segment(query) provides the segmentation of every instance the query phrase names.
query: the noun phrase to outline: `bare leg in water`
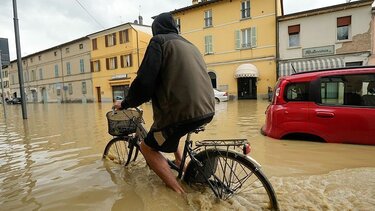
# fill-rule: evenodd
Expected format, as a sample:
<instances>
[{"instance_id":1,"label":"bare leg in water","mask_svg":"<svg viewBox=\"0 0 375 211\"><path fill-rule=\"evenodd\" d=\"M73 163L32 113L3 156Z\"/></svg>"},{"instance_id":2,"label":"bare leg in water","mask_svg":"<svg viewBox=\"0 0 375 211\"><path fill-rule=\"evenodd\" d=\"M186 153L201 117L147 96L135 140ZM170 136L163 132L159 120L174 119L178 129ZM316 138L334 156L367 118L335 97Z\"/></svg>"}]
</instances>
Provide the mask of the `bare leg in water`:
<instances>
[{"instance_id":1,"label":"bare leg in water","mask_svg":"<svg viewBox=\"0 0 375 211\"><path fill-rule=\"evenodd\" d=\"M164 157L160 152L154 150L148 146L143 142L141 142L140 148L143 155L146 161L152 170L163 180L166 185L176 192L180 194L186 193L185 192L180 184L179 184L168 163ZM177 150L178 151L175 153L175 157L176 155L181 157L181 153ZM178 159L177 156L176 159Z\"/></svg>"}]
</instances>

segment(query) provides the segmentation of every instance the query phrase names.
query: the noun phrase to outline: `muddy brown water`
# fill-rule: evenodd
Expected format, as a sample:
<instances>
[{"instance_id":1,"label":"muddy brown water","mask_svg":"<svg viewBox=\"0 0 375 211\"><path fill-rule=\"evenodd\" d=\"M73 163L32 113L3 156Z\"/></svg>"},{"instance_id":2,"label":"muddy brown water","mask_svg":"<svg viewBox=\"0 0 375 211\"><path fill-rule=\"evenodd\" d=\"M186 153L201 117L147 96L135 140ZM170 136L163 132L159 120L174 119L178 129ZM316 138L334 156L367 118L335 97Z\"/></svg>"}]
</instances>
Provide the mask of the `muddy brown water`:
<instances>
[{"instance_id":1,"label":"muddy brown water","mask_svg":"<svg viewBox=\"0 0 375 211\"><path fill-rule=\"evenodd\" d=\"M184 197L179 196L165 186L158 177L141 162L129 170L102 160L101 156L106 143L112 138L107 133L107 123L104 114L111 109L111 104L27 104L28 120L22 120L21 105L6 105L7 119L0 112L0 210L158 210L249 210L249 202L244 198L233 198L228 201L215 201L210 191L198 192L186 187L188 194ZM216 104L216 116L205 132L193 136L193 140L208 139L247 138L252 146L251 156L261 163L264 173L269 177L277 194L281 210L375 210L375 146L318 143L303 141L277 140L262 136L259 131L264 121L264 112L269 102L263 101L232 101ZM143 105L147 127L151 122L151 105Z\"/></svg>"}]
</instances>

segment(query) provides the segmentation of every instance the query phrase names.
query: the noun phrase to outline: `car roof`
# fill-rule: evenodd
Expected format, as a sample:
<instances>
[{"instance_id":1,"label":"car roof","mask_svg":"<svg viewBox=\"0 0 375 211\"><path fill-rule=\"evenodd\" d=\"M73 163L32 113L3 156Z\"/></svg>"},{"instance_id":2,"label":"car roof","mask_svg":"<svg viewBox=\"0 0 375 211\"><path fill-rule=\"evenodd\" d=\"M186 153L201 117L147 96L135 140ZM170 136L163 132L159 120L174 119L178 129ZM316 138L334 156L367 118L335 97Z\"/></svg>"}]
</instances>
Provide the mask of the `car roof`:
<instances>
[{"instance_id":1,"label":"car roof","mask_svg":"<svg viewBox=\"0 0 375 211\"><path fill-rule=\"evenodd\" d=\"M299 81L309 81L314 80L321 77L339 75L361 74L371 73L375 73L375 66L361 66L359 67L349 67L330 69L320 70L304 72L296 73L289 76L286 76L280 77L280 80Z\"/></svg>"}]
</instances>

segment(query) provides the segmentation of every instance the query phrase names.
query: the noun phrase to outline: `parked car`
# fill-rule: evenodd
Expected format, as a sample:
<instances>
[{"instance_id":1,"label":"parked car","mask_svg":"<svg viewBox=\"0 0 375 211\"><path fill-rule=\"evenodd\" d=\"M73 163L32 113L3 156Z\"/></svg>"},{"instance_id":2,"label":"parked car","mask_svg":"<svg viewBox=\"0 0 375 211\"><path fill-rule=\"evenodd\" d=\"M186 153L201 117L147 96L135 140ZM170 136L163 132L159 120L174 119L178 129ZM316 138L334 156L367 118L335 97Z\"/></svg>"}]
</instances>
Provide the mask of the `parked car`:
<instances>
[{"instance_id":1,"label":"parked car","mask_svg":"<svg viewBox=\"0 0 375 211\"><path fill-rule=\"evenodd\" d=\"M261 130L262 134L278 139L287 138L301 138L307 137L317 140L322 140L327 142L340 143L368 144L375 145L375 66L363 67L334 69L325 71L318 71L295 74L291 76L281 77L278 81L275 88L272 100L266 111L266 120L264 125Z\"/></svg>"},{"instance_id":2,"label":"parked car","mask_svg":"<svg viewBox=\"0 0 375 211\"><path fill-rule=\"evenodd\" d=\"M216 102L223 102L228 101L229 97L228 98L228 94L227 92L223 92L216 89L214 89L214 93Z\"/></svg>"},{"instance_id":3,"label":"parked car","mask_svg":"<svg viewBox=\"0 0 375 211\"><path fill-rule=\"evenodd\" d=\"M13 98L7 101L8 104L21 104L22 102L21 98L19 97L15 98Z\"/></svg>"}]
</instances>

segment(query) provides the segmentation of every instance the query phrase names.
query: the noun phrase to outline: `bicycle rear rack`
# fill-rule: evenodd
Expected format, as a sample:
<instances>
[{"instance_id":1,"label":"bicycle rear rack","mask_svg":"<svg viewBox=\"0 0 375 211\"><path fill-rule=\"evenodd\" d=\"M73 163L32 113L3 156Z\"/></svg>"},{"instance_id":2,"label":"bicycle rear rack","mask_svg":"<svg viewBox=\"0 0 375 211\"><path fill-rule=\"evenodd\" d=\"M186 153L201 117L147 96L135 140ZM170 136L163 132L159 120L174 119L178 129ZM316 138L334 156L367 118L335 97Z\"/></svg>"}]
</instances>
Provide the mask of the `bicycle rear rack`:
<instances>
[{"instance_id":1,"label":"bicycle rear rack","mask_svg":"<svg viewBox=\"0 0 375 211\"><path fill-rule=\"evenodd\" d=\"M208 148L212 148L216 149L217 148L226 149L227 151L232 148L232 149L237 150L235 149L240 149L244 155L246 155L250 153L251 149L249 142L248 143L247 139L224 139L222 140L208 140L196 141L195 144L197 148L204 147L205 151Z\"/></svg>"},{"instance_id":2,"label":"bicycle rear rack","mask_svg":"<svg viewBox=\"0 0 375 211\"><path fill-rule=\"evenodd\" d=\"M196 141L195 144L197 147L206 146L206 147L211 146L229 146L227 147L234 146L243 146L244 144L248 144L248 143L247 139L226 139L222 140L208 140Z\"/></svg>"}]
</instances>

